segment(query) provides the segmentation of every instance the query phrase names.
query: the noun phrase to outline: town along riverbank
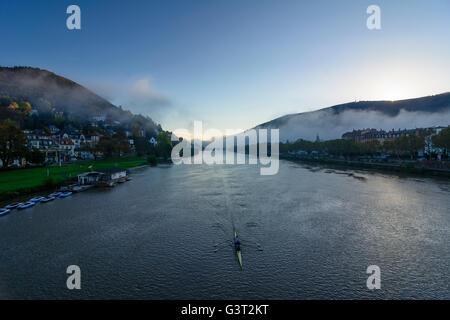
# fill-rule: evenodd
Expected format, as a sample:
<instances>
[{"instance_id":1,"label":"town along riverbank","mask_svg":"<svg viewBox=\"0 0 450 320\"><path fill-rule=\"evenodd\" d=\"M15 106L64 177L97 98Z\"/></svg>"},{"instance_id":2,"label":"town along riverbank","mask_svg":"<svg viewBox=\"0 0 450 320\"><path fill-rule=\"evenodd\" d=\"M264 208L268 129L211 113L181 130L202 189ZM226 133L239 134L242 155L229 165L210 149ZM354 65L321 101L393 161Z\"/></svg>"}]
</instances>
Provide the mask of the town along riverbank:
<instances>
[{"instance_id":1,"label":"town along riverbank","mask_svg":"<svg viewBox=\"0 0 450 320\"><path fill-rule=\"evenodd\" d=\"M282 154L279 158L291 161L326 165L327 166L333 166L378 171L384 171L404 173L423 175L428 175L446 177L450 177L450 170L443 168L428 167L419 162L411 161L403 161L394 163L390 163L361 161L346 160L327 158L323 158L303 157L286 154Z\"/></svg>"}]
</instances>

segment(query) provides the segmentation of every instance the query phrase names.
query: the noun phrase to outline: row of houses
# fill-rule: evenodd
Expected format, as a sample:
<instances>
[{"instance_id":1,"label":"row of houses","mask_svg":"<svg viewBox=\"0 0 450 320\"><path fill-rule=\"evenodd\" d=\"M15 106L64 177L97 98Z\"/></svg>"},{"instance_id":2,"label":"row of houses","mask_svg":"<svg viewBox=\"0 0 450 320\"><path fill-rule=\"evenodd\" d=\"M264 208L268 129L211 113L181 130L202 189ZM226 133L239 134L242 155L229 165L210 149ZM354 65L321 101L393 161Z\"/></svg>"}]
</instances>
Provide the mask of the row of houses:
<instances>
[{"instance_id":1,"label":"row of houses","mask_svg":"<svg viewBox=\"0 0 450 320\"><path fill-rule=\"evenodd\" d=\"M387 131L383 130L379 130L371 128L354 130L353 131L344 133L342 136L343 139L352 140L359 143L364 143L372 141L377 140L382 143L385 141L391 141L397 138L406 136L415 135L426 134L425 140L425 152L430 153L434 152L439 153L443 152L440 148L436 148L433 146L432 139L433 136L438 134L447 127L439 126L436 127L423 128L409 129L400 129L396 130L394 129ZM433 132L430 134L426 133Z\"/></svg>"},{"instance_id":2,"label":"row of houses","mask_svg":"<svg viewBox=\"0 0 450 320\"><path fill-rule=\"evenodd\" d=\"M344 133L342 136L343 139L353 140L356 142L362 143L369 142L375 140L382 142L392 140L403 136L418 135L426 132L433 128L434 133L431 135L439 134L442 129L447 128L440 126L438 127L425 128L407 129L400 129L396 130L394 129L387 131L383 130L379 130L371 128L354 130L353 131Z\"/></svg>"},{"instance_id":3,"label":"row of houses","mask_svg":"<svg viewBox=\"0 0 450 320\"><path fill-rule=\"evenodd\" d=\"M48 163L57 163L70 160L74 158L85 159L93 159L94 156L87 147L94 147L99 141L101 136L97 134L89 135L85 135L77 133L73 133L65 132L48 134L47 132L39 130L24 130L24 135L27 140L28 146L31 149L39 150L45 154L45 161ZM55 131L50 128L53 133Z\"/></svg>"},{"instance_id":4,"label":"row of houses","mask_svg":"<svg viewBox=\"0 0 450 320\"><path fill-rule=\"evenodd\" d=\"M87 160L91 160L95 158L92 149L93 151L102 136L103 135L94 133L89 135L80 133L78 130L71 128L67 128L62 131L53 126L49 126L50 132L41 130L24 130L23 132L29 148L31 149L38 150L45 154L45 163L59 163L76 159ZM127 134L130 149L134 151L134 140L131 136L131 132ZM149 142L156 146L157 143L155 138L151 138ZM110 132L112 136L116 132Z\"/></svg>"}]
</instances>

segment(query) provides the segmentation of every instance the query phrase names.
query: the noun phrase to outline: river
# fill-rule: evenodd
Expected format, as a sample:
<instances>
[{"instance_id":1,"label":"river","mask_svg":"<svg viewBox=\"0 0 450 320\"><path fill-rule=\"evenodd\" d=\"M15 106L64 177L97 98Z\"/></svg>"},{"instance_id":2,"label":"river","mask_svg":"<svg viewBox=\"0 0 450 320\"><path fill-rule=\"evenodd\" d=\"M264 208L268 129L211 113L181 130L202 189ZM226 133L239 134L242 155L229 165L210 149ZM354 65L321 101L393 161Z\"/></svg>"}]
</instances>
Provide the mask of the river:
<instances>
[{"instance_id":1,"label":"river","mask_svg":"<svg viewBox=\"0 0 450 320\"><path fill-rule=\"evenodd\" d=\"M450 181L446 179L325 168L281 161L279 173L272 176L261 176L258 166L232 165L191 165L142 168L134 171L133 180L110 189L89 191L0 217L0 299L89 299L93 298L144 299L450 299ZM66 267L77 264L81 270L81 290L68 290L66 286ZM368 265L378 265L381 271L381 290L369 290L366 285ZM241 236L243 264L241 271L232 246L233 226Z\"/></svg>"}]
</instances>

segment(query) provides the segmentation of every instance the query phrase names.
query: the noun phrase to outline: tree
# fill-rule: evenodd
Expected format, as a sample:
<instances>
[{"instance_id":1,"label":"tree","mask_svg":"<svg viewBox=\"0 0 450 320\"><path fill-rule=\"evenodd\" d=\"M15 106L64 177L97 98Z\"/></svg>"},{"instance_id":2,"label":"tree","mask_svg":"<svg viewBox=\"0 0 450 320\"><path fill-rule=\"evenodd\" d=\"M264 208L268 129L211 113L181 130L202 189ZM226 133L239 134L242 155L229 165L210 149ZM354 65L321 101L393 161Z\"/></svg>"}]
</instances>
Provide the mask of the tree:
<instances>
[{"instance_id":1,"label":"tree","mask_svg":"<svg viewBox=\"0 0 450 320\"><path fill-rule=\"evenodd\" d=\"M134 137L143 137L141 130L142 129L141 125L137 123L132 126L132 133Z\"/></svg>"},{"instance_id":2,"label":"tree","mask_svg":"<svg viewBox=\"0 0 450 320\"><path fill-rule=\"evenodd\" d=\"M8 107L9 110L14 111L18 110L19 109L19 105L15 102L12 102Z\"/></svg>"},{"instance_id":3,"label":"tree","mask_svg":"<svg viewBox=\"0 0 450 320\"><path fill-rule=\"evenodd\" d=\"M118 131L112 138L113 142L115 146L115 150L116 152L119 156L122 154L126 153L130 153L130 151L128 139L124 131Z\"/></svg>"},{"instance_id":4,"label":"tree","mask_svg":"<svg viewBox=\"0 0 450 320\"><path fill-rule=\"evenodd\" d=\"M149 141L144 137L135 137L134 140L135 149L138 154L147 154L151 152L152 147Z\"/></svg>"},{"instance_id":5,"label":"tree","mask_svg":"<svg viewBox=\"0 0 450 320\"><path fill-rule=\"evenodd\" d=\"M418 135L412 134L407 137L408 145L408 149L412 158L416 157L418 151L423 150L424 150L425 146L425 137L422 135Z\"/></svg>"},{"instance_id":6,"label":"tree","mask_svg":"<svg viewBox=\"0 0 450 320\"><path fill-rule=\"evenodd\" d=\"M101 137L96 147L96 152L100 152L106 157L120 156L121 154L130 152L128 140L124 132L120 132L111 137L107 136Z\"/></svg>"},{"instance_id":7,"label":"tree","mask_svg":"<svg viewBox=\"0 0 450 320\"><path fill-rule=\"evenodd\" d=\"M172 149L172 145L170 137L167 132L162 131L164 132L159 133L156 139L157 143L156 150L157 155L166 159L170 157Z\"/></svg>"},{"instance_id":8,"label":"tree","mask_svg":"<svg viewBox=\"0 0 450 320\"><path fill-rule=\"evenodd\" d=\"M9 167L8 166L14 159L24 157L27 155L28 149L26 145L26 141L25 137L22 132L14 121L8 119L3 121L0 125L0 160L2 160L3 166L5 168Z\"/></svg>"},{"instance_id":9,"label":"tree","mask_svg":"<svg viewBox=\"0 0 450 320\"><path fill-rule=\"evenodd\" d=\"M103 138L102 136L96 146L96 152L100 152L101 153L106 157L112 157L115 152L115 148L114 143L111 137L105 136Z\"/></svg>"},{"instance_id":10,"label":"tree","mask_svg":"<svg viewBox=\"0 0 450 320\"><path fill-rule=\"evenodd\" d=\"M26 157L28 162L32 163L33 164L41 164L45 162L45 154L36 149L31 149L33 150L29 151Z\"/></svg>"},{"instance_id":11,"label":"tree","mask_svg":"<svg viewBox=\"0 0 450 320\"><path fill-rule=\"evenodd\" d=\"M444 149L449 152L450 148L450 127L447 128L443 129L440 133L432 137L432 139L434 146Z\"/></svg>"},{"instance_id":12,"label":"tree","mask_svg":"<svg viewBox=\"0 0 450 320\"><path fill-rule=\"evenodd\" d=\"M23 101L19 103L19 109L23 114L28 116L31 113L32 109L31 104L29 102Z\"/></svg>"}]
</instances>

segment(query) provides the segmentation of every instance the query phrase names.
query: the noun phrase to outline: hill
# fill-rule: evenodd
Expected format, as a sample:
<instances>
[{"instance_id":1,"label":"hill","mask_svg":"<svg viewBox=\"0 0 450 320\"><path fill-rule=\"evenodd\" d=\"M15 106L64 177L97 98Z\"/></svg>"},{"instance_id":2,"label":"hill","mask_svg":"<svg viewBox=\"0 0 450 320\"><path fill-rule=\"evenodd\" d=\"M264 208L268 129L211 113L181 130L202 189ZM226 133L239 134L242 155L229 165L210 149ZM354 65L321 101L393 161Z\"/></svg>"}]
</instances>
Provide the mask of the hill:
<instances>
[{"instance_id":1,"label":"hill","mask_svg":"<svg viewBox=\"0 0 450 320\"><path fill-rule=\"evenodd\" d=\"M442 94L412 99L393 101L364 101L341 104L310 112L291 114L283 116L257 126L256 128L279 128L281 141L303 139L314 140L318 134L321 139L339 139L344 132L360 128L374 128L388 130L395 128L405 128L428 127L441 125L446 126L450 123L450 92Z\"/></svg>"},{"instance_id":2,"label":"hill","mask_svg":"<svg viewBox=\"0 0 450 320\"><path fill-rule=\"evenodd\" d=\"M139 115L134 115L114 105L82 86L71 80L55 74L49 71L36 68L26 67L0 67L0 98L3 105L8 104L9 101L26 101L30 103L33 109L39 111L39 113L62 113L68 118L80 121L84 121L96 116L104 116L111 121L119 121L125 124L136 122L149 130L154 130L159 127L150 118Z\"/></svg>"}]
</instances>

